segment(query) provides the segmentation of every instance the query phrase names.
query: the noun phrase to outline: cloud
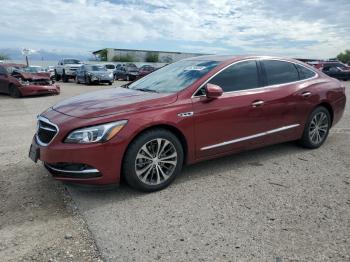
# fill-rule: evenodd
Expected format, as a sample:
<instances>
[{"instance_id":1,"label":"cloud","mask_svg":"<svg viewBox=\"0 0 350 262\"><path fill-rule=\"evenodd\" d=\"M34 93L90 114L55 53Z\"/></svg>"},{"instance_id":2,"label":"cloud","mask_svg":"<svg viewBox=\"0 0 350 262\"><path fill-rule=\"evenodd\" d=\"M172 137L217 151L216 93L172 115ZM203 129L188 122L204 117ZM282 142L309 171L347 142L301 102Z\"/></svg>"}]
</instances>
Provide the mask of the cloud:
<instances>
[{"instance_id":1,"label":"cloud","mask_svg":"<svg viewBox=\"0 0 350 262\"><path fill-rule=\"evenodd\" d=\"M176 51L228 53L272 54L289 56L326 58L334 56L350 46L350 27L347 22L350 12L350 1L346 0L327 1L317 0L294 1L278 0L247 0L243 1L215 0L184 0L172 1L168 0L122 1L70 0L2 1L2 18L0 22L0 33L3 39L0 43L0 47L27 47L35 49L52 49L83 53L106 47L171 50Z\"/></svg>"}]
</instances>

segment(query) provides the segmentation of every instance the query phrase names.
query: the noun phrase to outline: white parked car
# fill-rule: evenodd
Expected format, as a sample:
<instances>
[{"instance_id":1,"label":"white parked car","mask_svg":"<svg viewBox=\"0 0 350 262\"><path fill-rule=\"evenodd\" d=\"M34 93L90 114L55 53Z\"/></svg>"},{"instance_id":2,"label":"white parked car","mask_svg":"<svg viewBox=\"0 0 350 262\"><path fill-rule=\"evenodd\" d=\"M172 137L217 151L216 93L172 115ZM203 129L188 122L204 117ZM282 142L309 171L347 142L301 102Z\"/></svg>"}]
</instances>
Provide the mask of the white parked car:
<instances>
[{"instance_id":1,"label":"white parked car","mask_svg":"<svg viewBox=\"0 0 350 262\"><path fill-rule=\"evenodd\" d=\"M109 73L113 73L114 78L115 77L116 71L116 65L112 63L105 63L104 65Z\"/></svg>"}]
</instances>

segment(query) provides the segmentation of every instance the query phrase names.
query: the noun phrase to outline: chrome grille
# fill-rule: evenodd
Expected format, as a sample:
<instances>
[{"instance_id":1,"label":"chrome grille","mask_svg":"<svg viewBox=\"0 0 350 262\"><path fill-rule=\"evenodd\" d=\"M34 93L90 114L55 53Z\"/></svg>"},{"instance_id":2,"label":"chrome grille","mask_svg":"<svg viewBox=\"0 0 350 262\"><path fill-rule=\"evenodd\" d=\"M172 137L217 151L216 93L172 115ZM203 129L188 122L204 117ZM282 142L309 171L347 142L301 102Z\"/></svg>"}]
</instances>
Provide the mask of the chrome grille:
<instances>
[{"instance_id":1,"label":"chrome grille","mask_svg":"<svg viewBox=\"0 0 350 262\"><path fill-rule=\"evenodd\" d=\"M43 117L38 117L38 124L36 136L38 144L45 146L49 144L57 134L58 132L58 126L52 123L47 119Z\"/></svg>"}]
</instances>

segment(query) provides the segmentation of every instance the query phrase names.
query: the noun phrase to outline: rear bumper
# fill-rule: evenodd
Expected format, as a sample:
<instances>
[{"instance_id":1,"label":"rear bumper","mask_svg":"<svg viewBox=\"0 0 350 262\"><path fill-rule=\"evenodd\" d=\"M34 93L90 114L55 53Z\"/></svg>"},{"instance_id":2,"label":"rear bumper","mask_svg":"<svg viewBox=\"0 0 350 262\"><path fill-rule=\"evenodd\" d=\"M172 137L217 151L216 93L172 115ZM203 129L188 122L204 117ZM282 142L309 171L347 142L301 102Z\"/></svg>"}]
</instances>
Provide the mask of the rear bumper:
<instances>
[{"instance_id":1,"label":"rear bumper","mask_svg":"<svg viewBox=\"0 0 350 262\"><path fill-rule=\"evenodd\" d=\"M333 121L332 125L334 126L335 125L339 122L342 117L345 110L346 102L346 96L344 95L339 99L335 101L332 105L333 110L334 112Z\"/></svg>"},{"instance_id":2,"label":"rear bumper","mask_svg":"<svg viewBox=\"0 0 350 262\"><path fill-rule=\"evenodd\" d=\"M96 76L92 76L91 78L91 82L106 83L108 83L113 82L114 78L113 77L109 78Z\"/></svg>"},{"instance_id":3,"label":"rear bumper","mask_svg":"<svg viewBox=\"0 0 350 262\"><path fill-rule=\"evenodd\" d=\"M23 97L24 96L28 96L46 94L60 94L60 87L57 85L48 85L44 86L40 85L28 85L26 86L20 87L19 89Z\"/></svg>"}]
</instances>

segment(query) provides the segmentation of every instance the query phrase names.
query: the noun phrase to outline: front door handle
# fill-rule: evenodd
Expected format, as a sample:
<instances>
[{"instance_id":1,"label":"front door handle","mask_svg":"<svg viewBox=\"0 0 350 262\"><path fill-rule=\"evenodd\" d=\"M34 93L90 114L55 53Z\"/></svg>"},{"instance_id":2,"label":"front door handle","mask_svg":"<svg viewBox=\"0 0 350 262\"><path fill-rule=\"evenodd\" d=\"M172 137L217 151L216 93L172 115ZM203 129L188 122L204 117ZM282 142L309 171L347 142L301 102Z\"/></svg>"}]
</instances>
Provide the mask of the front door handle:
<instances>
[{"instance_id":1,"label":"front door handle","mask_svg":"<svg viewBox=\"0 0 350 262\"><path fill-rule=\"evenodd\" d=\"M255 108L263 105L264 103L265 102L261 100L257 100L257 101L252 102L252 107Z\"/></svg>"},{"instance_id":2,"label":"front door handle","mask_svg":"<svg viewBox=\"0 0 350 262\"><path fill-rule=\"evenodd\" d=\"M304 97L309 97L311 94L311 92L307 91L305 93L304 91L301 95Z\"/></svg>"}]
</instances>

